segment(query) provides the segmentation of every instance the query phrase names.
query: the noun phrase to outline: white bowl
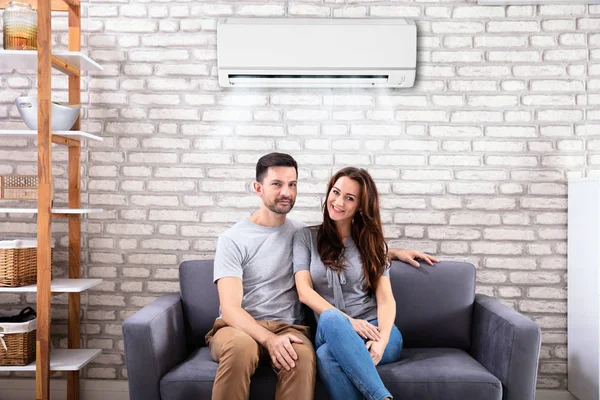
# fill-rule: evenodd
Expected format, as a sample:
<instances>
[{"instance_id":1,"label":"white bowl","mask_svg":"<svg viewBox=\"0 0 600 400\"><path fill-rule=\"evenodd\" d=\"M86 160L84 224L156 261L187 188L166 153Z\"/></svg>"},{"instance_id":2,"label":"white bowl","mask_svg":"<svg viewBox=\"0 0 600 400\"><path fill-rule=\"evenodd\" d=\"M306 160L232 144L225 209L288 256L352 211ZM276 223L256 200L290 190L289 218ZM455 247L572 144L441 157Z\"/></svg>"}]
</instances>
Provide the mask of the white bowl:
<instances>
[{"instance_id":1,"label":"white bowl","mask_svg":"<svg viewBox=\"0 0 600 400\"><path fill-rule=\"evenodd\" d=\"M59 104L52 102L51 105L51 118L52 122L51 129L53 131L70 130L79 116L80 105ZM16 102L17 108L23 120L29 129L33 130L37 130L37 97L17 97Z\"/></svg>"}]
</instances>

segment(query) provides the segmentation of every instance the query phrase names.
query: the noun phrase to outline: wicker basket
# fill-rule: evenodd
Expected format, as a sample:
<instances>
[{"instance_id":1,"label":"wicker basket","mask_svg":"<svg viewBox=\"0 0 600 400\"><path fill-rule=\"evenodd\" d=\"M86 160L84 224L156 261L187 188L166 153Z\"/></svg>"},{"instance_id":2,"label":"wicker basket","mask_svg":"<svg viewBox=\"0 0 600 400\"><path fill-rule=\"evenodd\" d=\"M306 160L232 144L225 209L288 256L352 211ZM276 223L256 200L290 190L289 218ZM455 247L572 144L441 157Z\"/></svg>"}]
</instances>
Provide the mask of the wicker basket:
<instances>
[{"instance_id":1,"label":"wicker basket","mask_svg":"<svg viewBox=\"0 0 600 400\"><path fill-rule=\"evenodd\" d=\"M0 365L5 366L25 366L35 361L36 355L36 324L37 318L30 321L19 323L0 323Z\"/></svg>"},{"instance_id":2,"label":"wicker basket","mask_svg":"<svg viewBox=\"0 0 600 400\"><path fill-rule=\"evenodd\" d=\"M37 188L38 184L38 179L37 175L0 175L0 198L9 200L36 200L38 192Z\"/></svg>"},{"instance_id":3,"label":"wicker basket","mask_svg":"<svg viewBox=\"0 0 600 400\"><path fill-rule=\"evenodd\" d=\"M16 287L29 285L37 282L37 239L17 239L15 240L0 240L0 287ZM53 252L51 249L51 261Z\"/></svg>"}]
</instances>

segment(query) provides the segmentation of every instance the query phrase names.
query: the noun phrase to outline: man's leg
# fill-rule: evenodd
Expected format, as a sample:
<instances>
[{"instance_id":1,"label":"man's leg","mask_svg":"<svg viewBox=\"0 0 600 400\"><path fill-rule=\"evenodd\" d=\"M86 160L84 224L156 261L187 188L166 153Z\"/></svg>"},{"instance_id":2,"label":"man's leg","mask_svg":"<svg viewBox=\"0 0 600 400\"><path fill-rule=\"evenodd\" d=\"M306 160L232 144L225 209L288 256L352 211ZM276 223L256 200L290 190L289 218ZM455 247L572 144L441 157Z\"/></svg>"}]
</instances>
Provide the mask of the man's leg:
<instances>
[{"instance_id":1,"label":"man's leg","mask_svg":"<svg viewBox=\"0 0 600 400\"><path fill-rule=\"evenodd\" d=\"M219 363L219 365L213 387L212 400L245 400L249 398L250 384L250 379L259 364L261 352L261 348L257 342L250 336L238 329L227 326L223 326L213 335L209 342L209 347L213 360ZM216 321L215 326L220 323L224 325L222 321Z\"/></svg>"},{"instance_id":2,"label":"man's leg","mask_svg":"<svg viewBox=\"0 0 600 400\"><path fill-rule=\"evenodd\" d=\"M278 380L276 390L276 400L312 400L314 397L314 392L316 372L316 358L313 346L309 338L309 332L308 327L303 327L285 324L278 322L270 322L268 329L278 335L291 334L301 339L304 343L291 343L298 357L295 361L295 367L288 371L283 369L278 372Z\"/></svg>"}]
</instances>

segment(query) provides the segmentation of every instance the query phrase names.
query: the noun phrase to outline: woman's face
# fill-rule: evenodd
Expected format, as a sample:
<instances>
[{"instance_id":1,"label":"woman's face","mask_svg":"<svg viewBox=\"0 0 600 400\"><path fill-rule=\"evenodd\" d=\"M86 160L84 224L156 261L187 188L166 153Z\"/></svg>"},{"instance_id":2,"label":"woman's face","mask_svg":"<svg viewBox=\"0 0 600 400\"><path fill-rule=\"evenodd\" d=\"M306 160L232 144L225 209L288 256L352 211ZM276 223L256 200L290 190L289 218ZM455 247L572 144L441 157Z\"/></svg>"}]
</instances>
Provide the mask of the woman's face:
<instances>
[{"instance_id":1,"label":"woman's face","mask_svg":"<svg viewBox=\"0 0 600 400\"><path fill-rule=\"evenodd\" d=\"M360 186L356 181L344 176L337 180L328 194L327 201L327 205L330 218L335 221L342 221L348 219L352 219L354 215L358 210L359 204Z\"/></svg>"}]
</instances>

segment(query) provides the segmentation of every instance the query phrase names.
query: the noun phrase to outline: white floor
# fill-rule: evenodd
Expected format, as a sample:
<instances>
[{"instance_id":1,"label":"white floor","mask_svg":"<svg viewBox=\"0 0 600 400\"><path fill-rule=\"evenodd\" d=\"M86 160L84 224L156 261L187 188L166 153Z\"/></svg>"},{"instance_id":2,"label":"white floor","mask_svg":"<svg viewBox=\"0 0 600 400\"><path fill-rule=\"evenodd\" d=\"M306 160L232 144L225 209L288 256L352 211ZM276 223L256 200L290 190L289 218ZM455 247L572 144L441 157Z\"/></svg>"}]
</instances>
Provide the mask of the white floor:
<instances>
[{"instance_id":1,"label":"white floor","mask_svg":"<svg viewBox=\"0 0 600 400\"><path fill-rule=\"evenodd\" d=\"M578 399L567 391L539 390L536 393L536 400L576 400Z\"/></svg>"},{"instance_id":2,"label":"white floor","mask_svg":"<svg viewBox=\"0 0 600 400\"><path fill-rule=\"evenodd\" d=\"M87 380L81 379L81 400L129 400L127 381L122 381ZM0 379L0 400L30 400L35 397L35 379ZM66 391L66 379L52 380L50 387L50 398L53 400L61 400L67 398Z\"/></svg>"},{"instance_id":3,"label":"white floor","mask_svg":"<svg viewBox=\"0 0 600 400\"><path fill-rule=\"evenodd\" d=\"M129 400L127 381L81 380L81 400ZM32 379L0 379L0 391L2 400L30 400L35 390L35 381ZM536 394L536 400L576 400L578 399L566 391L546 390L538 390ZM66 380L55 380L51 382L51 397L53 400L58 399L66 399Z\"/></svg>"}]
</instances>

